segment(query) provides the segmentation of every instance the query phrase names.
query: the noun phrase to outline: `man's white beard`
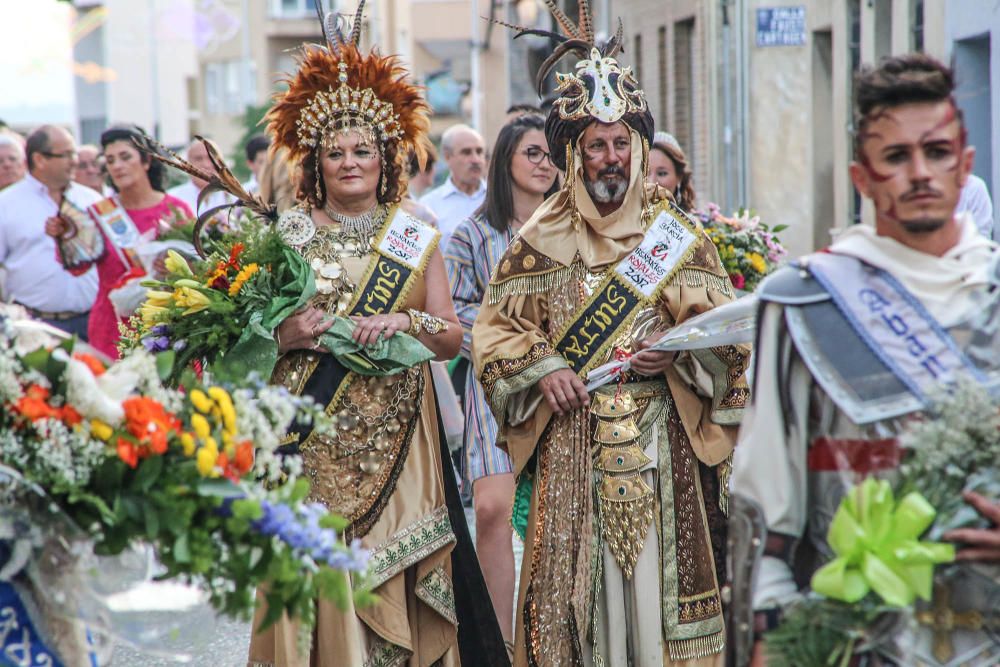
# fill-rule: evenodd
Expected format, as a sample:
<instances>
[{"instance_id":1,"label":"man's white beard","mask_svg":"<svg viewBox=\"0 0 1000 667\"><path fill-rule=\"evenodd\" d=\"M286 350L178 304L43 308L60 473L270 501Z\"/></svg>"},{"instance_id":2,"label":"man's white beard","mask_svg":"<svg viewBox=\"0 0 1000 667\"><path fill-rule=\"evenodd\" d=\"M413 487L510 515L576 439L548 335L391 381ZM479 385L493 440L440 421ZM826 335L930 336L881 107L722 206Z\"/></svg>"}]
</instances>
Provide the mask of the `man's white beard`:
<instances>
[{"instance_id":1,"label":"man's white beard","mask_svg":"<svg viewBox=\"0 0 1000 667\"><path fill-rule=\"evenodd\" d=\"M623 178L615 179L610 185L603 179L599 178L595 181L585 180L585 188L593 200L597 203L617 203L623 200L628 187L628 181Z\"/></svg>"}]
</instances>

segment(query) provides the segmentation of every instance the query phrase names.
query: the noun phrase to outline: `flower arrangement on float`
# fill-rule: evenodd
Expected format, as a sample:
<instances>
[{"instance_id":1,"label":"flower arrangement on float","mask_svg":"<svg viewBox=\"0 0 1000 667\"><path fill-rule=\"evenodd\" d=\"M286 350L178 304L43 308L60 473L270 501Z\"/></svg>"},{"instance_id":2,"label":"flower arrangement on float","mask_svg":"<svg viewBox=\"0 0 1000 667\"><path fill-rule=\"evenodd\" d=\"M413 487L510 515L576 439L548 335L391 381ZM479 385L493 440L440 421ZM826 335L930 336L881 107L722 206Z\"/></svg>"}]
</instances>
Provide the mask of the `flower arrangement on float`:
<instances>
[{"instance_id":1,"label":"flower arrangement on float","mask_svg":"<svg viewBox=\"0 0 1000 667\"><path fill-rule=\"evenodd\" d=\"M813 574L810 594L788 608L780 626L765 635L769 664L779 667L825 667L829 665L849 665L860 654L882 654L904 665L915 661L904 652L913 648L892 646L891 638L909 622L924 622L936 612L916 604L931 601L936 576L948 576L955 560L955 546L937 541L947 531L963 527L986 528L988 523L963 501L963 492L972 491L993 499L1000 496L1000 404L982 387L966 381L934 397L933 417L911 422L900 437L901 463L887 479L868 478L849 487L828 529L827 541L834 558Z\"/></svg>"},{"instance_id":2,"label":"flower arrangement on float","mask_svg":"<svg viewBox=\"0 0 1000 667\"><path fill-rule=\"evenodd\" d=\"M141 349L110 365L76 347L73 341L35 347L17 336L8 318L0 317L0 498L0 554L21 554L21 558L0 559L0 586L15 585L31 554L67 538L57 530L39 536L17 529L13 513L25 511L18 487L45 498L44 506L64 517L86 543L85 552L112 557L138 544L149 544L160 566L158 579L178 579L202 589L216 611L247 619L255 606L255 589L266 582L269 611L262 625L273 623L283 612L301 619L307 628L314 620L316 597L343 601L353 592L356 602L365 605L370 598L364 583L367 554L358 541L346 544L339 533L346 525L319 505L307 502L309 483L299 477L301 464L297 457L277 454L282 438L294 421L311 421L316 429L330 428L324 413L310 401L252 379L240 385L203 384L192 372L181 377L181 388L170 388L162 382L173 366L167 355L157 358ZM347 572L356 580L348 586Z\"/></svg>"},{"instance_id":3,"label":"flower arrangement on float","mask_svg":"<svg viewBox=\"0 0 1000 667\"><path fill-rule=\"evenodd\" d=\"M694 213L716 247L721 260L735 289L752 292L768 274L778 267L787 253L777 235L788 227L780 224L770 228L748 209L742 208L731 216L723 215L719 206L710 202L705 209Z\"/></svg>"}]
</instances>

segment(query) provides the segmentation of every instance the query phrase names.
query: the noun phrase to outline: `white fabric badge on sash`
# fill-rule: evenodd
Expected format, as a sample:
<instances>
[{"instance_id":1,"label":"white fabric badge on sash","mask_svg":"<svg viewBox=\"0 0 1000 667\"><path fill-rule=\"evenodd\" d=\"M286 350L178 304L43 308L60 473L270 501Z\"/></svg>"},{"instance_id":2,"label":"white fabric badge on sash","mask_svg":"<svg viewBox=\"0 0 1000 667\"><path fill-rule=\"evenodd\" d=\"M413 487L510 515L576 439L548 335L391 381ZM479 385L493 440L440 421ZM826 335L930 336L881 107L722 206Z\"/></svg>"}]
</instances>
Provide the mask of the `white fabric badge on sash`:
<instances>
[{"instance_id":1,"label":"white fabric badge on sash","mask_svg":"<svg viewBox=\"0 0 1000 667\"><path fill-rule=\"evenodd\" d=\"M436 229L402 212L397 210L389 227L378 245L377 250L383 255L401 263L413 270L418 271L422 269L428 256L435 248L440 234Z\"/></svg>"},{"instance_id":2,"label":"white fabric badge on sash","mask_svg":"<svg viewBox=\"0 0 1000 667\"><path fill-rule=\"evenodd\" d=\"M692 244L698 237L676 218L663 211L656 218L648 230L642 242L616 267L616 271L625 281L646 298L650 298L676 265L681 261Z\"/></svg>"}]
</instances>

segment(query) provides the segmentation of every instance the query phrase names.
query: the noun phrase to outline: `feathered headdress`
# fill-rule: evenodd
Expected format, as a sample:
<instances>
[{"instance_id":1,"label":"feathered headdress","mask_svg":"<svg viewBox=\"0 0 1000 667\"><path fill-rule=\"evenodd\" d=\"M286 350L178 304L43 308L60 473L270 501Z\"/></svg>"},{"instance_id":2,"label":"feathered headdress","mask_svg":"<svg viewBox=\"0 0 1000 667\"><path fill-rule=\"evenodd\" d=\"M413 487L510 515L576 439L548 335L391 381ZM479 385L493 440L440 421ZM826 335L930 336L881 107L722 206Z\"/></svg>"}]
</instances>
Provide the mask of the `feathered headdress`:
<instances>
[{"instance_id":1,"label":"feathered headdress","mask_svg":"<svg viewBox=\"0 0 1000 667\"><path fill-rule=\"evenodd\" d=\"M653 122L644 94L630 67L622 68L614 57L623 50L623 26L619 19L616 34L601 47L596 44L589 0L578 0L579 22L575 23L563 12L556 0L544 0L558 27L564 34L497 22L516 31L515 39L527 35L545 36L559 42L553 52L541 65L536 78L536 86L541 97L546 79L558 61L568 54L575 54L578 59L574 73L556 73L558 97L553 105L546 123L546 136L551 149L553 162L561 169L565 169L566 145L574 140L594 120L606 123L623 121L651 143L653 132Z\"/></svg>"},{"instance_id":2,"label":"feathered headdress","mask_svg":"<svg viewBox=\"0 0 1000 667\"><path fill-rule=\"evenodd\" d=\"M419 87L413 84L398 57L380 55L374 49L365 56L358 47L365 0L360 0L349 32L345 34L335 13L329 13L324 20L317 2L326 45L306 44L299 55L297 72L286 80L288 90L276 95L274 105L265 118L276 145L287 147L292 160L300 162L334 133L348 129L360 130L377 143L397 142L404 150L413 149L422 162L424 149L421 139L429 130L429 109Z\"/></svg>"}]
</instances>

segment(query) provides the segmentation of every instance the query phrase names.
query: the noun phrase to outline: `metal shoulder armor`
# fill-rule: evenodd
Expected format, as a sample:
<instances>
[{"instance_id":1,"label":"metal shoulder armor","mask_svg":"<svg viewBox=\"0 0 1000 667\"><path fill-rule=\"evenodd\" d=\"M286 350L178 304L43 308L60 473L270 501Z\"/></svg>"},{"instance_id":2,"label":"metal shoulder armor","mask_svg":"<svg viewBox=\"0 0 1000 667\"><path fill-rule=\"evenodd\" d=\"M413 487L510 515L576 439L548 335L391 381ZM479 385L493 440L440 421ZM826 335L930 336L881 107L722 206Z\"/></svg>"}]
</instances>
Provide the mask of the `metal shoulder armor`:
<instances>
[{"instance_id":1,"label":"metal shoulder armor","mask_svg":"<svg viewBox=\"0 0 1000 667\"><path fill-rule=\"evenodd\" d=\"M787 305L798 306L821 302L831 299L829 294L818 281L813 278L805 266L809 257L804 257L800 261L779 269L766 278L758 287L757 294L760 300Z\"/></svg>"}]
</instances>

